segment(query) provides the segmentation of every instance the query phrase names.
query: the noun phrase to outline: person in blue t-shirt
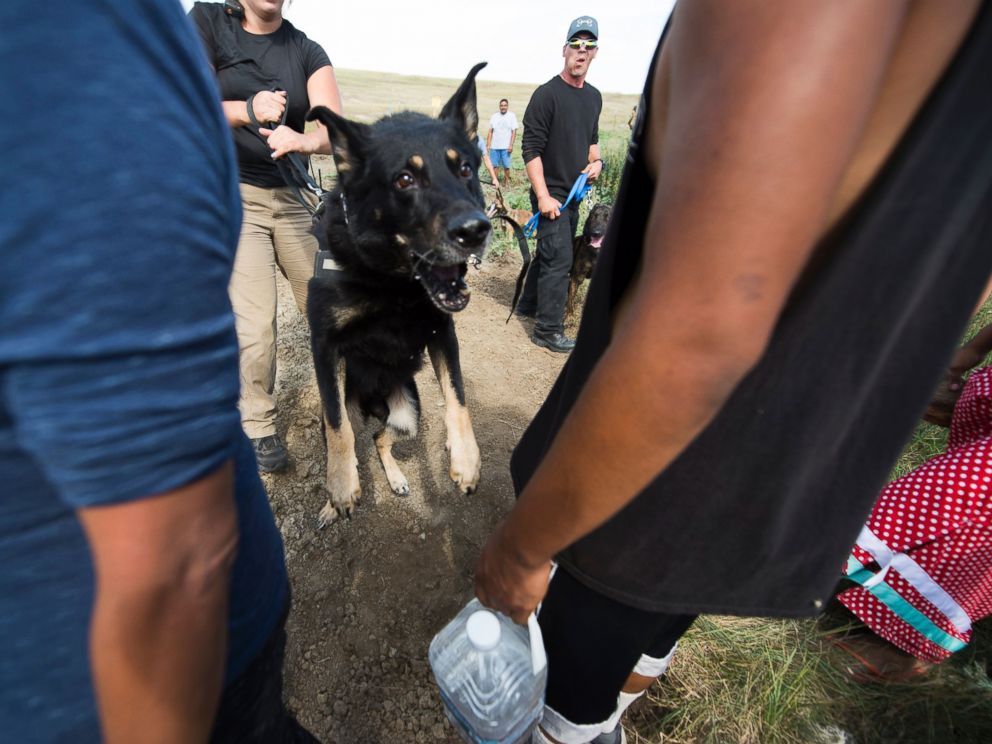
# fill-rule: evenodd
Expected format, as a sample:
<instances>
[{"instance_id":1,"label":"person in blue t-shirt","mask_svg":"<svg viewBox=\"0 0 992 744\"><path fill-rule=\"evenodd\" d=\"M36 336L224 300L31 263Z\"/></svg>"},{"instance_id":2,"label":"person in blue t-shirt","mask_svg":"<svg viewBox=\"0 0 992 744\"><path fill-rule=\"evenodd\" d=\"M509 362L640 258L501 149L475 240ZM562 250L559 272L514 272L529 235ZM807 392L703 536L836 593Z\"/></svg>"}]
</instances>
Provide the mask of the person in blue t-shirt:
<instances>
[{"instance_id":1,"label":"person in blue t-shirt","mask_svg":"<svg viewBox=\"0 0 992 744\"><path fill-rule=\"evenodd\" d=\"M9 71L0 102L0 134L8 144L0 204L0 625L0 730L8 741L214 742L313 741L281 707L281 666L288 587L282 545L238 412L238 349L227 287L239 231L240 209L233 149L206 60L190 25L175 0L143 0L122 4L11 0L0 5L0 67Z\"/></svg>"}]
</instances>

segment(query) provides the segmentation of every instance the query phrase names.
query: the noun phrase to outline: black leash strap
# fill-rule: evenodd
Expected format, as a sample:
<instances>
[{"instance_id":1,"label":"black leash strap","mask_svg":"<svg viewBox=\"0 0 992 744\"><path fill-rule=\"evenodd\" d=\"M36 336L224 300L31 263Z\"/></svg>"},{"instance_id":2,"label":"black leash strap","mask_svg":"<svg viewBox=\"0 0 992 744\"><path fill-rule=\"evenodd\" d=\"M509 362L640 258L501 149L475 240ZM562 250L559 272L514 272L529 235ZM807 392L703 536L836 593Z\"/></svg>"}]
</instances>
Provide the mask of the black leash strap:
<instances>
[{"instance_id":1,"label":"black leash strap","mask_svg":"<svg viewBox=\"0 0 992 744\"><path fill-rule=\"evenodd\" d=\"M324 209L324 190L317 185L307 170L303 157L296 153L289 153L274 161L285 183L289 186L298 202L310 213L314 223L318 220ZM255 115L252 105L255 93L246 100L246 108L249 119L256 128L256 134L265 141L263 136L257 133L257 129L264 127L273 129L281 125L285 124L288 111L288 98L280 122L269 125L259 122ZM302 195L305 190L317 197L317 204L316 208Z\"/></svg>"},{"instance_id":2,"label":"black leash strap","mask_svg":"<svg viewBox=\"0 0 992 744\"><path fill-rule=\"evenodd\" d=\"M523 264L517 278L509 315L506 322L507 324L512 318L522 292L523 286L532 261L527 239L522 228L517 222L507 215L498 213L493 215L492 219L500 219L509 224L512 229L522 256Z\"/></svg>"}]
</instances>

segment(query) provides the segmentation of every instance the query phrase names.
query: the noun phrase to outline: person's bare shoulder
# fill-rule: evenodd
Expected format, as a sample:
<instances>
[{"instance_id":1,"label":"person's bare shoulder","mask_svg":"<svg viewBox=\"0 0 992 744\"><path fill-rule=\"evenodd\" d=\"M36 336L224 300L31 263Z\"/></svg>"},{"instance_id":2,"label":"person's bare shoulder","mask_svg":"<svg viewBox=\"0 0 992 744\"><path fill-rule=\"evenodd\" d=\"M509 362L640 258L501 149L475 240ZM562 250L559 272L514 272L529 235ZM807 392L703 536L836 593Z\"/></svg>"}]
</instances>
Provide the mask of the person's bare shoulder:
<instances>
[{"instance_id":1,"label":"person's bare shoulder","mask_svg":"<svg viewBox=\"0 0 992 744\"><path fill-rule=\"evenodd\" d=\"M841 178L827 224L831 225L855 201L882 166L948 65L967 34L981 5L981 0L888 0L875 5L877 12L899 16L899 29L890 54L889 64L883 76L862 136ZM672 93L671 43L667 43L658 58L652 90L652 108L645 133L648 169L656 177L661 163L661 147L669 121L669 104ZM808 19L819 29L825 26L837 9L828 4L794 4L780 7L781 22L785 23L789 14L812 14L824 17ZM737 24L733 33L745 39L750 34L758 38L775 32L774 28L745 23ZM732 54L754 48L741 44L724 50L722 64L746 64L751 60L733 59ZM694 20L706 19L705 12L728 14L728 7L722 4L704 2L705 13L695 13ZM678 15L674 19L670 39L696 30L680 28Z\"/></svg>"}]
</instances>

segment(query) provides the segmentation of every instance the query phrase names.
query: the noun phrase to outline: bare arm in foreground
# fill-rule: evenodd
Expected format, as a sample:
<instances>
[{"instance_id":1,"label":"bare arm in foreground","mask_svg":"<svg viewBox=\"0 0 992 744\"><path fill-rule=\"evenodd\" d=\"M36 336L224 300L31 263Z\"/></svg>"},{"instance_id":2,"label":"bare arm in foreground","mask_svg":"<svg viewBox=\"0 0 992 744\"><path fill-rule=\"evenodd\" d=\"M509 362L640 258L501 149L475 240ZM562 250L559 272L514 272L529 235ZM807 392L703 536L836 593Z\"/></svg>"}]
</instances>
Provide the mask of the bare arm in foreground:
<instances>
[{"instance_id":1,"label":"bare arm in foreground","mask_svg":"<svg viewBox=\"0 0 992 744\"><path fill-rule=\"evenodd\" d=\"M233 470L229 461L220 470L183 488L135 502L83 509L78 512L93 554L97 588L90 635L90 654L104 740L109 744L143 742L154 744L207 742L221 692L226 651L229 571L235 556L238 532L233 494Z\"/></svg>"},{"instance_id":2,"label":"bare arm in foreground","mask_svg":"<svg viewBox=\"0 0 992 744\"><path fill-rule=\"evenodd\" d=\"M768 5L703 0L680 3L654 82L654 106L646 143L657 186L646 231L642 268L623 302L611 344L598 363L542 463L483 550L476 571L476 593L484 603L523 621L545 594L551 557L613 516L677 456L718 411L740 380L759 360L789 292L824 228L837 186L859 142L906 10L903 2Z\"/></svg>"}]
</instances>

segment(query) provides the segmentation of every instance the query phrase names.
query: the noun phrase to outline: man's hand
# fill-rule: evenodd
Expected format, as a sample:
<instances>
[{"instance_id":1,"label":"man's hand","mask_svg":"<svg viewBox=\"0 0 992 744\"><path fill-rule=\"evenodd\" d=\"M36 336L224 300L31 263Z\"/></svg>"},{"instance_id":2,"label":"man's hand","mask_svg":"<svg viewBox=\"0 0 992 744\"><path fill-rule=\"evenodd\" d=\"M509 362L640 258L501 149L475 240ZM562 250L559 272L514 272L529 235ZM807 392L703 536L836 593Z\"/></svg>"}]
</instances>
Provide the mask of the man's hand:
<instances>
[{"instance_id":1,"label":"man's hand","mask_svg":"<svg viewBox=\"0 0 992 744\"><path fill-rule=\"evenodd\" d=\"M950 426L953 410L964 387L964 375L981 363L992 348L992 323L984 327L970 340L956 351L923 418L928 422L945 427Z\"/></svg>"},{"instance_id":2,"label":"man's hand","mask_svg":"<svg viewBox=\"0 0 992 744\"><path fill-rule=\"evenodd\" d=\"M251 100L251 108L257 121L265 123L270 122L280 122L286 106L286 91L258 91Z\"/></svg>"},{"instance_id":3,"label":"man's hand","mask_svg":"<svg viewBox=\"0 0 992 744\"><path fill-rule=\"evenodd\" d=\"M483 604L508 616L518 623L526 624L528 616L535 611L547 592L551 564L550 560L540 562L535 565L528 565L522 560L520 551L515 547L504 520L495 531L483 549L475 569L475 594Z\"/></svg>"},{"instance_id":4,"label":"man's hand","mask_svg":"<svg viewBox=\"0 0 992 744\"><path fill-rule=\"evenodd\" d=\"M547 218L553 220L560 216L561 203L549 194L538 197L538 211Z\"/></svg>"},{"instance_id":5,"label":"man's hand","mask_svg":"<svg viewBox=\"0 0 992 744\"><path fill-rule=\"evenodd\" d=\"M294 130L286 125L281 125L274 129L259 128L259 133L267 138L267 142L272 151L271 158L277 159L291 152L298 152L306 154L312 154L311 138Z\"/></svg>"},{"instance_id":6,"label":"man's hand","mask_svg":"<svg viewBox=\"0 0 992 744\"><path fill-rule=\"evenodd\" d=\"M961 373L952 370L948 370L939 385L923 417L925 421L939 426L950 427L953 411L964 387L964 381Z\"/></svg>"},{"instance_id":7,"label":"man's hand","mask_svg":"<svg viewBox=\"0 0 992 744\"><path fill-rule=\"evenodd\" d=\"M587 165L581 172L587 174L587 178L588 182L593 182L597 180L602 171L602 161L596 160Z\"/></svg>"}]
</instances>

